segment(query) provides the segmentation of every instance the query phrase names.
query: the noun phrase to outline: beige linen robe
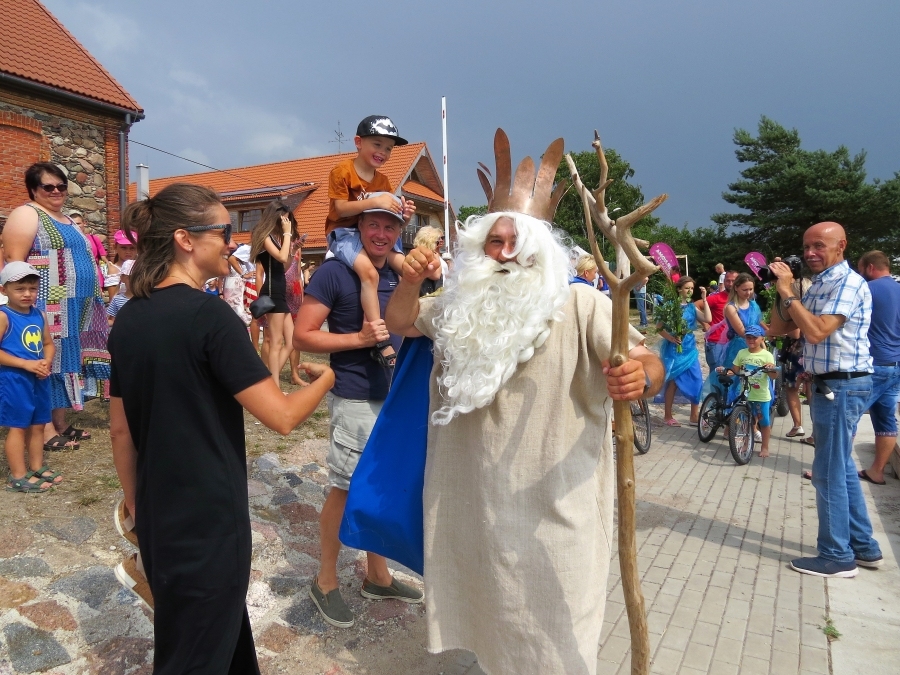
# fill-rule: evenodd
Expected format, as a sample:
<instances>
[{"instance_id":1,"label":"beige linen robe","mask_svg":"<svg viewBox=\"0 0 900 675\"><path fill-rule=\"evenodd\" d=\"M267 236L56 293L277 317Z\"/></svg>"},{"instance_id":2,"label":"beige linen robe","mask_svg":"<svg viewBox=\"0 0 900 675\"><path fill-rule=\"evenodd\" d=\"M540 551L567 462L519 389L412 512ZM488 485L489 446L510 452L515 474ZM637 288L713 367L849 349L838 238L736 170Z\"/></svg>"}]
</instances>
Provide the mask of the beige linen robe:
<instances>
[{"instance_id":1,"label":"beige linen robe","mask_svg":"<svg viewBox=\"0 0 900 675\"><path fill-rule=\"evenodd\" d=\"M463 648L475 653L486 675L595 675L612 541L615 485L610 419L611 405L600 363L610 354L611 300L588 285L574 284L564 309L565 321L552 324L549 338L527 363L520 365L489 406L455 418L448 426L429 425L424 497L425 581L429 652ZM433 339L434 298L422 298L416 328ZM440 369L437 354L430 384L431 412L443 404L435 381ZM632 328L629 344L636 346L644 338Z\"/></svg>"}]
</instances>

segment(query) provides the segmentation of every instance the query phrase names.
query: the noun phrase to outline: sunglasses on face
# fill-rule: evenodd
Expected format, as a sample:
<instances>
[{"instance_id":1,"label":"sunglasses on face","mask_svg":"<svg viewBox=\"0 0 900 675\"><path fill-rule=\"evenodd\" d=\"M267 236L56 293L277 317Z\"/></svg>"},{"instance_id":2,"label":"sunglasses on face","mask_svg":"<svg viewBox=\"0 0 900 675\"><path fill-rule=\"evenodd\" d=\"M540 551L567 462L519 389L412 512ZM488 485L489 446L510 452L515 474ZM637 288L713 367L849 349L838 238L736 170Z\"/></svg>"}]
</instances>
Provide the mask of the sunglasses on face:
<instances>
[{"instance_id":1,"label":"sunglasses on face","mask_svg":"<svg viewBox=\"0 0 900 675\"><path fill-rule=\"evenodd\" d=\"M40 184L38 187L43 191L48 194L50 194L56 191L63 193L67 192L67 183L62 183L58 184Z\"/></svg>"},{"instance_id":2,"label":"sunglasses on face","mask_svg":"<svg viewBox=\"0 0 900 675\"><path fill-rule=\"evenodd\" d=\"M231 222L226 224L219 224L187 227L183 229L189 232L199 232L222 229L224 237L224 243L228 245L231 241L232 231L232 226Z\"/></svg>"}]
</instances>

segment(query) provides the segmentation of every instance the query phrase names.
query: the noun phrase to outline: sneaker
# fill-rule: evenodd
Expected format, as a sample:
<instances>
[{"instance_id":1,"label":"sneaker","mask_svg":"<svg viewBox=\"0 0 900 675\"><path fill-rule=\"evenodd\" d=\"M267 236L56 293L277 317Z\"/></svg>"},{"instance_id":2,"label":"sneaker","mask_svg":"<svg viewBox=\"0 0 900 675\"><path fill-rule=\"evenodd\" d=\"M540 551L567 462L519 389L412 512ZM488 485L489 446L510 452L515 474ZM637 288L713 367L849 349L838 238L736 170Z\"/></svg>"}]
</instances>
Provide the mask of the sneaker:
<instances>
[{"instance_id":1,"label":"sneaker","mask_svg":"<svg viewBox=\"0 0 900 675\"><path fill-rule=\"evenodd\" d=\"M756 430L754 433L754 438L756 442L761 442L762 440L762 435L760 431Z\"/></svg>"},{"instance_id":2,"label":"sneaker","mask_svg":"<svg viewBox=\"0 0 900 675\"><path fill-rule=\"evenodd\" d=\"M855 562L858 566L867 568L874 569L881 567L884 561L882 555L878 555L877 557L869 558L864 558L856 555Z\"/></svg>"},{"instance_id":3,"label":"sneaker","mask_svg":"<svg viewBox=\"0 0 900 675\"><path fill-rule=\"evenodd\" d=\"M150 610L154 611L154 599L147 579L144 573L139 568L137 559L139 554L134 554L115 567L115 576L121 585L135 593L144 605Z\"/></svg>"},{"instance_id":4,"label":"sneaker","mask_svg":"<svg viewBox=\"0 0 900 675\"><path fill-rule=\"evenodd\" d=\"M326 594L318 586L317 577L312 582L309 591L309 596L326 622L334 626L344 628L352 627L356 621L352 612L343 600L339 589L333 589Z\"/></svg>"},{"instance_id":5,"label":"sneaker","mask_svg":"<svg viewBox=\"0 0 900 675\"><path fill-rule=\"evenodd\" d=\"M116 504L114 511L114 522L117 532L130 543L134 546L138 548L138 538L134 530L134 521L126 506L124 498Z\"/></svg>"},{"instance_id":6,"label":"sneaker","mask_svg":"<svg viewBox=\"0 0 900 675\"><path fill-rule=\"evenodd\" d=\"M850 578L855 577L858 573L858 568L856 562L838 562L829 560L819 557L813 558L799 558L791 561L790 567L798 572L826 578Z\"/></svg>"},{"instance_id":7,"label":"sneaker","mask_svg":"<svg viewBox=\"0 0 900 675\"><path fill-rule=\"evenodd\" d=\"M365 578L361 590L361 595L366 598L374 600L395 599L411 604L417 604L422 602L424 598L423 593L414 588L393 578L390 586L380 586L375 584L369 580Z\"/></svg>"}]
</instances>

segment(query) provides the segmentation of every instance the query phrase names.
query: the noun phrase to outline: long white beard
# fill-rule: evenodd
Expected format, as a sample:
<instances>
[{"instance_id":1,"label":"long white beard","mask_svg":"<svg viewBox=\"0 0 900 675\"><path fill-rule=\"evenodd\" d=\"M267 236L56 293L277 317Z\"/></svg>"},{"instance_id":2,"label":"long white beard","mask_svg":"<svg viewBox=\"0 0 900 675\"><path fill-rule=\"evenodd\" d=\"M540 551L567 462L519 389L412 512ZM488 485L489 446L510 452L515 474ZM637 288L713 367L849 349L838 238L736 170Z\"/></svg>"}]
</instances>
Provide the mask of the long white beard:
<instances>
[{"instance_id":1,"label":"long white beard","mask_svg":"<svg viewBox=\"0 0 900 675\"><path fill-rule=\"evenodd\" d=\"M524 266L517 263L501 264L482 254L457 257L456 266L443 295L437 301L439 305L434 324L436 330L435 349L441 360L442 372L437 381L445 404L432 414L431 421L437 425L446 425L456 416L490 404L503 384L509 380L519 364L528 361L549 336L551 323L564 318L561 309L569 295L563 257L563 268L550 270L536 265Z\"/></svg>"}]
</instances>

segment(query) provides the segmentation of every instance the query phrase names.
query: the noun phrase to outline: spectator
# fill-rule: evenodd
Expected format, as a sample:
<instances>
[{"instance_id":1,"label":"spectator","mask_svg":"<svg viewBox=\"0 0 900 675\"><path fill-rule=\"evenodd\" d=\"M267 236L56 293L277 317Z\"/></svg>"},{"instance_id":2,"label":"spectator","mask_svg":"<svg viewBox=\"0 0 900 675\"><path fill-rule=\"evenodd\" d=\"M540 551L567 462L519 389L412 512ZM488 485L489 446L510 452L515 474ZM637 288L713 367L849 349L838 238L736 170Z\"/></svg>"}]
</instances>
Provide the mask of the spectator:
<instances>
[{"instance_id":1,"label":"spectator","mask_svg":"<svg viewBox=\"0 0 900 675\"><path fill-rule=\"evenodd\" d=\"M68 191L68 178L56 164L46 162L32 165L25 173L25 184L31 201L11 211L3 235L6 261L28 261L39 271L41 278L36 307L45 314L53 336L57 353L50 376L52 422L44 429L44 447L47 451L79 447L79 441L90 439L90 433L66 424L65 409L81 410L86 396L106 397L109 374L109 361L106 344L108 330L93 255L85 238L70 219L62 211Z\"/></svg>"},{"instance_id":2,"label":"spectator","mask_svg":"<svg viewBox=\"0 0 900 675\"><path fill-rule=\"evenodd\" d=\"M298 236L296 219L288 207L278 199L267 206L252 233L251 258L257 262L257 270L262 269L264 280L258 287L258 295L268 296L274 301L274 308L266 314L265 340L267 347L267 361L274 381L280 386L280 374L290 355L293 329L289 305L287 303L286 269L289 264L292 246Z\"/></svg>"},{"instance_id":3,"label":"spectator","mask_svg":"<svg viewBox=\"0 0 900 675\"><path fill-rule=\"evenodd\" d=\"M727 271L725 275L723 281L719 286L719 290L711 294L707 299L711 315L711 323L707 328L705 336L705 358L710 371L714 371L719 366L724 365L725 353L727 349L727 336L728 326L724 316L724 310L729 301L735 279L739 276L737 271Z\"/></svg>"},{"instance_id":4,"label":"spectator","mask_svg":"<svg viewBox=\"0 0 900 675\"><path fill-rule=\"evenodd\" d=\"M639 312L640 320L639 327L644 328L648 326L648 322L646 305L647 301L647 285L649 278L645 277L639 285L635 287L633 291L637 308Z\"/></svg>"},{"instance_id":5,"label":"spectator","mask_svg":"<svg viewBox=\"0 0 900 675\"><path fill-rule=\"evenodd\" d=\"M327 366L306 364L313 384L286 397L273 382L269 372L245 338L245 327L225 303L201 291L205 279L227 274L231 227L228 212L211 189L175 182L151 198L129 204L122 219L126 232L137 233L140 249L132 280L133 298L122 310L108 340L112 356L110 423L114 459L155 605L154 673L259 673L246 602L250 574L251 546L243 407L274 431L286 434L311 414L334 380Z\"/></svg>"},{"instance_id":6,"label":"spectator","mask_svg":"<svg viewBox=\"0 0 900 675\"><path fill-rule=\"evenodd\" d=\"M337 572L337 561L341 546L338 535L351 477L389 389L392 370L370 358L369 351L378 343L391 340L395 350L399 348L400 339L390 335L383 320L366 321L359 297L361 282L351 268L335 259L327 259L311 280L295 324L293 345L300 351L330 354L330 361L335 373L335 386L327 398L331 418L328 463L331 488L320 515L320 536L321 552L319 572L310 587L309 594L325 621L337 627L351 627L356 620L340 594ZM403 221L400 215L375 209L363 213L359 221L360 239L369 259L379 272L378 297L382 314L399 278L387 263L387 257L399 238ZM412 603L422 602L422 593L393 579L384 557L368 552L368 571L361 593L369 599L395 598ZM328 331L321 329L327 319Z\"/></svg>"},{"instance_id":7,"label":"spectator","mask_svg":"<svg viewBox=\"0 0 900 675\"><path fill-rule=\"evenodd\" d=\"M45 316L33 306L37 298L40 279L38 271L26 263L18 261L6 265L0 275L0 282L9 304L0 307L0 417L0 426L9 427L4 448L10 471L7 490L25 493L42 493L62 481L61 474L53 471L43 463L43 428L50 420L50 395L48 378L55 351ZM28 464L25 460L27 446Z\"/></svg>"},{"instance_id":8,"label":"spectator","mask_svg":"<svg viewBox=\"0 0 900 675\"><path fill-rule=\"evenodd\" d=\"M594 288L597 288L596 284L599 274L597 264L594 258L591 254L584 254L579 257L575 265L575 276L572 278L571 283L580 283L589 285Z\"/></svg>"},{"instance_id":9,"label":"spectator","mask_svg":"<svg viewBox=\"0 0 900 675\"><path fill-rule=\"evenodd\" d=\"M884 470L898 438L896 416L898 397L900 393L900 285L891 277L890 258L880 251L870 251L862 256L858 264L859 273L867 280L872 297L872 313L868 336L874 369L872 394L867 404L875 434L875 457L870 467L859 472L859 478L877 485L885 485Z\"/></svg>"},{"instance_id":10,"label":"spectator","mask_svg":"<svg viewBox=\"0 0 900 675\"><path fill-rule=\"evenodd\" d=\"M426 226L419 229L414 239L413 246L416 247L423 246L434 252L440 260L440 249L444 244L444 234L440 229L430 226ZM437 279L427 279L422 285L420 290L424 296L433 293L442 286L449 270L447 263L441 259L441 276Z\"/></svg>"},{"instance_id":11,"label":"spectator","mask_svg":"<svg viewBox=\"0 0 900 675\"><path fill-rule=\"evenodd\" d=\"M721 263L716 263L715 270L718 275L718 285L721 286L724 282L726 273L724 265Z\"/></svg>"},{"instance_id":12,"label":"spectator","mask_svg":"<svg viewBox=\"0 0 900 675\"><path fill-rule=\"evenodd\" d=\"M793 276L788 264L778 261L770 263L770 270L777 278L776 287L781 300L772 311L772 334L783 335L799 327L805 341L803 356L805 370L813 375L812 419L816 444L812 474L819 520L817 544L818 557L793 559L790 566L798 572L824 577L852 577L858 574L858 566L879 567L883 561L880 547L872 536L872 529L852 455L852 437L872 391L872 364L868 336L872 307L871 294L863 278L851 269L845 260L846 234L839 223L823 222L806 229L803 239L804 260L814 275L811 286L802 300L794 295Z\"/></svg>"},{"instance_id":13,"label":"spectator","mask_svg":"<svg viewBox=\"0 0 900 675\"><path fill-rule=\"evenodd\" d=\"M722 364L728 368L732 367L734 358L738 351L746 348L747 344L744 338L746 327L753 325L758 325L767 328L762 319L762 312L753 297L755 293L755 283L753 277L748 273L741 273L735 279L724 312L724 316L727 321L727 333L728 343Z\"/></svg>"},{"instance_id":14,"label":"spectator","mask_svg":"<svg viewBox=\"0 0 900 675\"><path fill-rule=\"evenodd\" d=\"M120 250L123 257L119 270L119 281L118 292L111 300L106 309L107 319L111 327L119 311L132 296L130 277L135 262L136 244L129 239L123 230L118 230L113 238L117 248L117 254ZM132 238L137 235L135 233L131 233Z\"/></svg>"},{"instance_id":15,"label":"spectator","mask_svg":"<svg viewBox=\"0 0 900 675\"><path fill-rule=\"evenodd\" d=\"M763 366L763 370L748 378L749 390L747 397L753 419L755 440L762 442L759 453L760 458L768 457L771 432L770 412L772 396L769 382L777 376L773 354L765 349L764 332L761 326L753 325L747 327L745 337L748 347L739 351L729 372L733 374L746 365L753 367ZM716 369L721 373L721 367Z\"/></svg>"}]
</instances>

